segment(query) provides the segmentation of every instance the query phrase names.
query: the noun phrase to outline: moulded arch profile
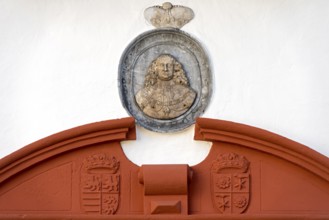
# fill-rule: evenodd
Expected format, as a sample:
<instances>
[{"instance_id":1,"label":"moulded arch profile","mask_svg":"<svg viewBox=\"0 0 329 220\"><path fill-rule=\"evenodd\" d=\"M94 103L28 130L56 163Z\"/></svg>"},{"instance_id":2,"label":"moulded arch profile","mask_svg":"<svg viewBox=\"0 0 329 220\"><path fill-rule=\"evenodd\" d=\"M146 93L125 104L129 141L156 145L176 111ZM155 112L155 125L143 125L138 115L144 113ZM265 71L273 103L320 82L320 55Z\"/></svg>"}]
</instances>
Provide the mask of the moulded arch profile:
<instances>
[{"instance_id":1,"label":"moulded arch profile","mask_svg":"<svg viewBox=\"0 0 329 220\"><path fill-rule=\"evenodd\" d=\"M207 118L198 118L196 121L194 140L204 140L206 141L228 143L238 145L278 157L302 167L324 179L329 182L329 161L327 157L306 146L282 136L262 129L247 125L223 120L219 120Z\"/></svg>"},{"instance_id":2,"label":"moulded arch profile","mask_svg":"<svg viewBox=\"0 0 329 220\"><path fill-rule=\"evenodd\" d=\"M39 163L47 160L53 157L59 156L73 150L105 142L119 142L123 140L136 140L136 135L134 117L120 119L110 120L88 124L62 131L39 140L24 147L5 157L0 160L0 184L9 178Z\"/></svg>"},{"instance_id":3,"label":"moulded arch profile","mask_svg":"<svg viewBox=\"0 0 329 220\"><path fill-rule=\"evenodd\" d=\"M121 148L120 141L136 139L134 117L94 123L73 128L47 137L25 147L0 160L0 219L155 219L191 219L195 220L202 219L329 219L329 159L305 146L273 133L254 127L227 121L203 118L196 119L195 139L213 142L210 152L203 162L191 167L185 164L143 165L139 167L128 160Z\"/></svg>"}]
</instances>

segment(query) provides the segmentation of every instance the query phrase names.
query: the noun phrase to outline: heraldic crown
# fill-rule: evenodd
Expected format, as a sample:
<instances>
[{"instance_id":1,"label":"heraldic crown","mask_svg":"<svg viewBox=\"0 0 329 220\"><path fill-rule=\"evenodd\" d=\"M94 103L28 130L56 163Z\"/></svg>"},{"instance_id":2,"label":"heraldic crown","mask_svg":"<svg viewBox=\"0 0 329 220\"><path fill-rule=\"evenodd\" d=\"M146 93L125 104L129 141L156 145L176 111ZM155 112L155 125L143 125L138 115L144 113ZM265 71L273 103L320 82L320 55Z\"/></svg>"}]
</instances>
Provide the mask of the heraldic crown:
<instances>
[{"instance_id":1,"label":"heraldic crown","mask_svg":"<svg viewBox=\"0 0 329 220\"><path fill-rule=\"evenodd\" d=\"M178 28L178 29L182 27L194 18L194 15L193 10L187 7L177 5L173 5L169 2L165 2L160 6L154 6L147 8L144 12L144 16L147 21L157 28Z\"/></svg>"},{"instance_id":2,"label":"heraldic crown","mask_svg":"<svg viewBox=\"0 0 329 220\"><path fill-rule=\"evenodd\" d=\"M233 153L225 153L227 154L222 154L218 155L217 160L213 162L212 167L212 171L216 173L218 173L222 170L229 169L235 169L239 170L243 173L244 173L248 170L249 166L249 161L243 156Z\"/></svg>"},{"instance_id":3,"label":"heraldic crown","mask_svg":"<svg viewBox=\"0 0 329 220\"><path fill-rule=\"evenodd\" d=\"M107 172L108 173L113 174L117 172L119 168L120 164L120 163L114 156L110 157L107 155L103 153L99 153L101 154L95 154L86 158L83 163L84 165L84 169L89 171L93 171L102 170L102 171L106 170Z\"/></svg>"}]
</instances>

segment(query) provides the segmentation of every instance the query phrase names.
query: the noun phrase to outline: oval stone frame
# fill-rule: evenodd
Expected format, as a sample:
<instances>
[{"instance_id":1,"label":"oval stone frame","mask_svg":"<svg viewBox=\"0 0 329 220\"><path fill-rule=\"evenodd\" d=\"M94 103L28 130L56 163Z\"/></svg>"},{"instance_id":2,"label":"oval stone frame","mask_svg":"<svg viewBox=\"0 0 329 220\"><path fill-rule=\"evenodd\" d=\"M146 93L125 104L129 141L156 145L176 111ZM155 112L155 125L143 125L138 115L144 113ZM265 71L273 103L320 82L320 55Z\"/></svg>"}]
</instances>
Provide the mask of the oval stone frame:
<instances>
[{"instance_id":1,"label":"oval stone frame","mask_svg":"<svg viewBox=\"0 0 329 220\"><path fill-rule=\"evenodd\" d=\"M119 91L121 100L124 107L128 112L132 116L136 119L136 123L149 130L159 132L174 132L182 130L195 123L195 119L201 115L205 110L210 98L212 90L211 83L211 76L208 59L204 50L199 42L183 31L176 29L158 29L146 32L138 36L128 45L121 58L119 68ZM170 54L181 63L186 73L190 86L197 94L195 101L189 109L184 113L176 118L170 119L156 119L148 116L141 110L136 102L135 97L136 93L143 87L144 79L151 62L162 54Z\"/></svg>"}]
</instances>

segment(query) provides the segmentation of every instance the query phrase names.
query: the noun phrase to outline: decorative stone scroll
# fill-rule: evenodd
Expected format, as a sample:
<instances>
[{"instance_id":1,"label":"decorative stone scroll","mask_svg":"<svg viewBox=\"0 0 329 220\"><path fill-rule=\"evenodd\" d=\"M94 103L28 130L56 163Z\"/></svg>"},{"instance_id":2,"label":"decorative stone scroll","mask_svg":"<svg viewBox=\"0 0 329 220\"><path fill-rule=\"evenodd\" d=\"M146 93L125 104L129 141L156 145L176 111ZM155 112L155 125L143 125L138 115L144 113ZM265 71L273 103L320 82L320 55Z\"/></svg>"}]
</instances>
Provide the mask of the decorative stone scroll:
<instances>
[{"instance_id":1,"label":"decorative stone scroll","mask_svg":"<svg viewBox=\"0 0 329 220\"><path fill-rule=\"evenodd\" d=\"M196 40L186 33L178 29L192 19L194 15L191 9L181 6L174 6L168 2L160 6L154 6L145 10L145 16L148 21L158 28L142 34L135 38L126 49L121 58L119 69L119 88L122 104L129 114L135 118L138 124L150 130L158 132L173 132L181 130L193 124L196 118L200 116L205 110L210 98L212 89L211 84L211 77L208 59L206 54L201 44Z\"/></svg>"},{"instance_id":2,"label":"decorative stone scroll","mask_svg":"<svg viewBox=\"0 0 329 220\"><path fill-rule=\"evenodd\" d=\"M150 215L169 214L184 215L188 215L188 184L192 177L192 171L189 166L184 164L176 165L170 165L144 165L140 168L138 176L139 178L139 182L143 185L144 191L143 189L144 199L143 197L144 205L144 213Z\"/></svg>"}]
</instances>

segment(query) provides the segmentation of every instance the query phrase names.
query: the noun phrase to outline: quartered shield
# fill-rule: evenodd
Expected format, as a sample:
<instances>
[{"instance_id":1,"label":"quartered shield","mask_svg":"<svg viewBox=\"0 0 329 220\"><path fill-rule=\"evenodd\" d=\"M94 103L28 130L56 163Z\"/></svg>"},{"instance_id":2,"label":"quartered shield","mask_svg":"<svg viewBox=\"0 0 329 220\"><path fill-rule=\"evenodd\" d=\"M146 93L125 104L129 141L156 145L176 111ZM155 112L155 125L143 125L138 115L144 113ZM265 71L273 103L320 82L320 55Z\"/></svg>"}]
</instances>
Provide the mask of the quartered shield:
<instances>
[{"instance_id":1,"label":"quartered shield","mask_svg":"<svg viewBox=\"0 0 329 220\"><path fill-rule=\"evenodd\" d=\"M239 214L245 212L248 206L250 198L250 175L248 170L249 162L242 156L235 154L231 153L227 154L219 155L216 161L213 162L211 172L211 184L213 204L216 209L221 213L226 214Z\"/></svg>"},{"instance_id":2,"label":"quartered shield","mask_svg":"<svg viewBox=\"0 0 329 220\"><path fill-rule=\"evenodd\" d=\"M85 160L81 175L81 195L82 207L84 211L91 214L110 215L115 214L118 208L119 203L120 181L120 176L118 172L119 163L114 157L110 158L105 155L101 154L102 155L93 155Z\"/></svg>"}]
</instances>

